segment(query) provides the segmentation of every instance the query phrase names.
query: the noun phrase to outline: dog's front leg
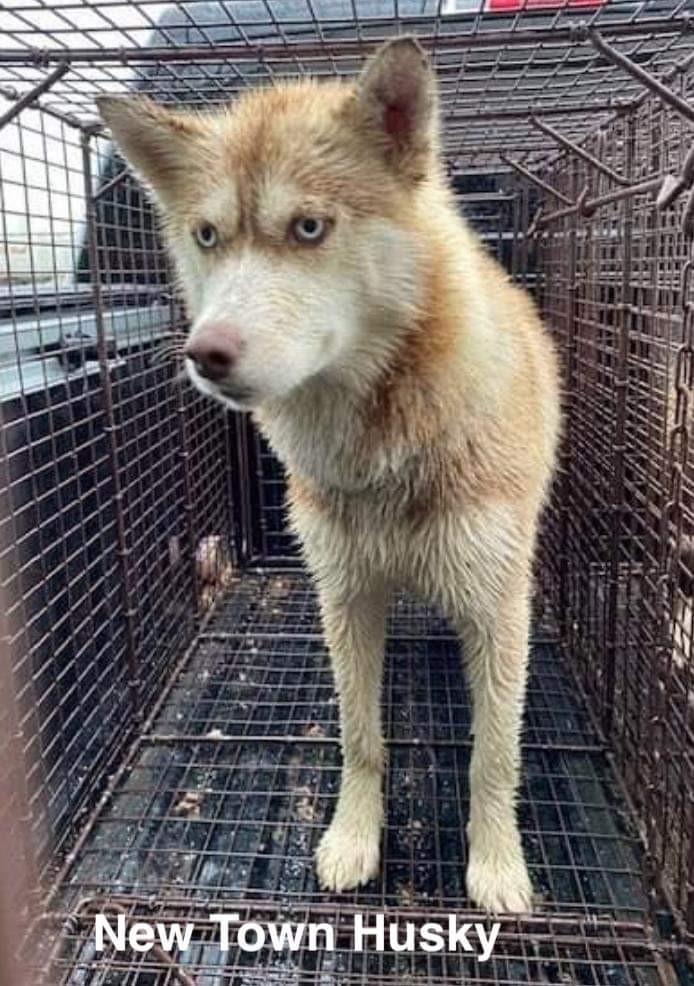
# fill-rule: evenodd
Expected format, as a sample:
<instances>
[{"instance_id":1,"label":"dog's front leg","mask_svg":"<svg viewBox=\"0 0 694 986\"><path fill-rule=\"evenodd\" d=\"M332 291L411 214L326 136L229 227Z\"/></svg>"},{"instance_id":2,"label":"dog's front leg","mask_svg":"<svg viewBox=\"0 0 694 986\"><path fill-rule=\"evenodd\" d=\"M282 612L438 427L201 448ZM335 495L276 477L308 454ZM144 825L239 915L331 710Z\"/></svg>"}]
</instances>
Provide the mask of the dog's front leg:
<instances>
[{"instance_id":1,"label":"dog's front leg","mask_svg":"<svg viewBox=\"0 0 694 986\"><path fill-rule=\"evenodd\" d=\"M336 689L339 697L343 767L338 803L331 824L321 840L316 857L319 882L324 889L343 891L364 884L378 874L383 807L382 785L384 762L381 720L381 700L385 622L387 600L385 588L379 585L345 598L324 589L321 593L321 607L325 634L331 657Z\"/></svg>"},{"instance_id":2,"label":"dog's front leg","mask_svg":"<svg viewBox=\"0 0 694 986\"><path fill-rule=\"evenodd\" d=\"M527 585L521 584L499 602L495 616L477 616L463 621L462 628L465 666L472 696L474 741L470 770L470 817L468 825L469 859L467 870L468 895L477 905L494 912L527 912L531 909L532 889L525 862L515 812L515 802L520 770L520 739L527 673L529 614Z\"/></svg>"}]
</instances>

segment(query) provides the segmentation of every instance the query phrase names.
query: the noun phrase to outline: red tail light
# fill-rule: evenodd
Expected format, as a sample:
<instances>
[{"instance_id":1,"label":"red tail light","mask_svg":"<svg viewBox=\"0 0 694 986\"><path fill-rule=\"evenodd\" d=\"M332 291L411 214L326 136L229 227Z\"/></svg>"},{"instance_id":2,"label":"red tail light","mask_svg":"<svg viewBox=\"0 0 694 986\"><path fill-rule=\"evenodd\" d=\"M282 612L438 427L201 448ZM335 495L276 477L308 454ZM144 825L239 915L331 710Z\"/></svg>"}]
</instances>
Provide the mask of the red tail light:
<instances>
[{"instance_id":1,"label":"red tail light","mask_svg":"<svg viewBox=\"0 0 694 986\"><path fill-rule=\"evenodd\" d=\"M588 8L594 8L604 5L608 0L487 0L486 9L491 12L549 9L571 9L583 7Z\"/></svg>"}]
</instances>

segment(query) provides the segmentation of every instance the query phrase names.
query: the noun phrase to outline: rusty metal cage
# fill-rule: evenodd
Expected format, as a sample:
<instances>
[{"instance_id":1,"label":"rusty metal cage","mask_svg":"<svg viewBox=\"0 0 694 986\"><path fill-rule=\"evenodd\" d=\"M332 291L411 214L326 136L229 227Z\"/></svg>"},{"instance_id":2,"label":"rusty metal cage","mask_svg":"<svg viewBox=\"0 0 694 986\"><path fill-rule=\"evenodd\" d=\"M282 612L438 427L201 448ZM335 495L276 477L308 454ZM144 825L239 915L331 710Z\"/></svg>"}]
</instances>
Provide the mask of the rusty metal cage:
<instances>
[{"instance_id":1,"label":"rusty metal cage","mask_svg":"<svg viewBox=\"0 0 694 986\"><path fill-rule=\"evenodd\" d=\"M11 0L0 8L0 243L0 556L3 644L0 663L0 941L4 955L22 916L27 932L8 982L100 986L504 982L656 984L691 979L694 939L694 482L689 448L694 390L694 2L681 0L230 0L161 3L156 0ZM93 109L97 94L135 91L198 108L224 103L250 86L290 76L353 77L376 42L400 32L414 32L430 53L440 80L445 161L462 210L511 275L535 294L562 353L566 429L558 474L542 527L519 819L537 897L534 915L504 920L498 947L486 966L463 955L354 954L344 929L356 910L420 922L452 910L470 914L464 887L469 712L455 640L439 615L406 598L394 601L389 623L385 718L390 761L381 877L356 893L329 896L315 884L311 857L336 796L339 760L336 707L312 589L285 528L283 472L247 417L226 413L194 393L171 356L186 327L148 199L110 144ZM328 921L339 930L335 953L221 953L208 918L214 907L270 922L283 917ZM191 921L195 929L189 950L94 953L93 916L98 910L134 920Z\"/></svg>"}]
</instances>

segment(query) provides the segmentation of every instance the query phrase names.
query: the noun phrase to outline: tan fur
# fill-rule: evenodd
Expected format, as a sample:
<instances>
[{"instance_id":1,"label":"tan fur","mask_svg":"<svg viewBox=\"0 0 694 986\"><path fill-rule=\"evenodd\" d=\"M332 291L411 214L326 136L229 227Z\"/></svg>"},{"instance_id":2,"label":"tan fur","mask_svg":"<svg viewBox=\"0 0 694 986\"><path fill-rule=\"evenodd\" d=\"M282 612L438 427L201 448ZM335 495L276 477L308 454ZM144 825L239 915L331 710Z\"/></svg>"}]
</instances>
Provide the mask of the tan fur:
<instances>
[{"instance_id":1,"label":"tan fur","mask_svg":"<svg viewBox=\"0 0 694 986\"><path fill-rule=\"evenodd\" d=\"M337 811L316 855L321 884L342 891L374 877L378 867L384 765L380 704L386 605L393 588L405 585L441 604L461 634L474 710L467 885L473 902L496 911L525 911L531 906L531 890L515 819L520 731L526 676L531 564L537 519L550 479L559 424L557 369L553 351L530 298L511 283L462 221L439 171L435 83L417 45L405 39L389 44L370 62L356 86L304 83L252 92L226 113L194 118L189 129L177 116L169 130L178 147L197 131L197 147L180 158L177 172L165 152L167 126L149 104L105 101L101 109L124 150L152 186L162 208L193 321L192 341L201 326L223 319L233 322L245 348L227 383L250 388L253 397L237 399L190 368L197 386L235 406L249 407L289 472L289 515L317 583L340 702L344 771ZM318 247L299 247L288 231L301 215L325 217L330 233ZM192 241L191 227L202 220L216 224L221 243L204 256Z\"/></svg>"}]
</instances>

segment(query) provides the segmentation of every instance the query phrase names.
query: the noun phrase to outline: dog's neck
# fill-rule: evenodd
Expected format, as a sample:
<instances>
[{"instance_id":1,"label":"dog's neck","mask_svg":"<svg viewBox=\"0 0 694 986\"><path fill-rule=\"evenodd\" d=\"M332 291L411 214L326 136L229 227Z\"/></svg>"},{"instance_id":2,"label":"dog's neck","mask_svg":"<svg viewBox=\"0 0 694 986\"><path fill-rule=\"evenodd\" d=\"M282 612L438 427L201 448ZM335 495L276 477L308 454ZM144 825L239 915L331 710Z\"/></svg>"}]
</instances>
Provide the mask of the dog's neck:
<instances>
[{"instance_id":1,"label":"dog's neck","mask_svg":"<svg viewBox=\"0 0 694 986\"><path fill-rule=\"evenodd\" d=\"M309 382L288 397L268 404L256 413L256 418L274 450L290 472L321 488L356 492L383 483L386 478L399 472L405 452L404 442L387 445L378 433L376 416L383 413L383 407L379 405L379 395L384 389L389 370L383 374L384 383L364 390L362 381L358 389L333 376L317 378Z\"/></svg>"},{"instance_id":2,"label":"dog's neck","mask_svg":"<svg viewBox=\"0 0 694 986\"><path fill-rule=\"evenodd\" d=\"M321 488L355 492L403 480L408 466L423 448L437 441L445 429L445 409L436 382L437 366L423 366L423 347L432 346L425 333L425 325L402 327L400 344L375 374L372 365L360 373L322 375L308 382L288 397L266 405L255 416L273 448L290 472Z\"/></svg>"}]
</instances>

